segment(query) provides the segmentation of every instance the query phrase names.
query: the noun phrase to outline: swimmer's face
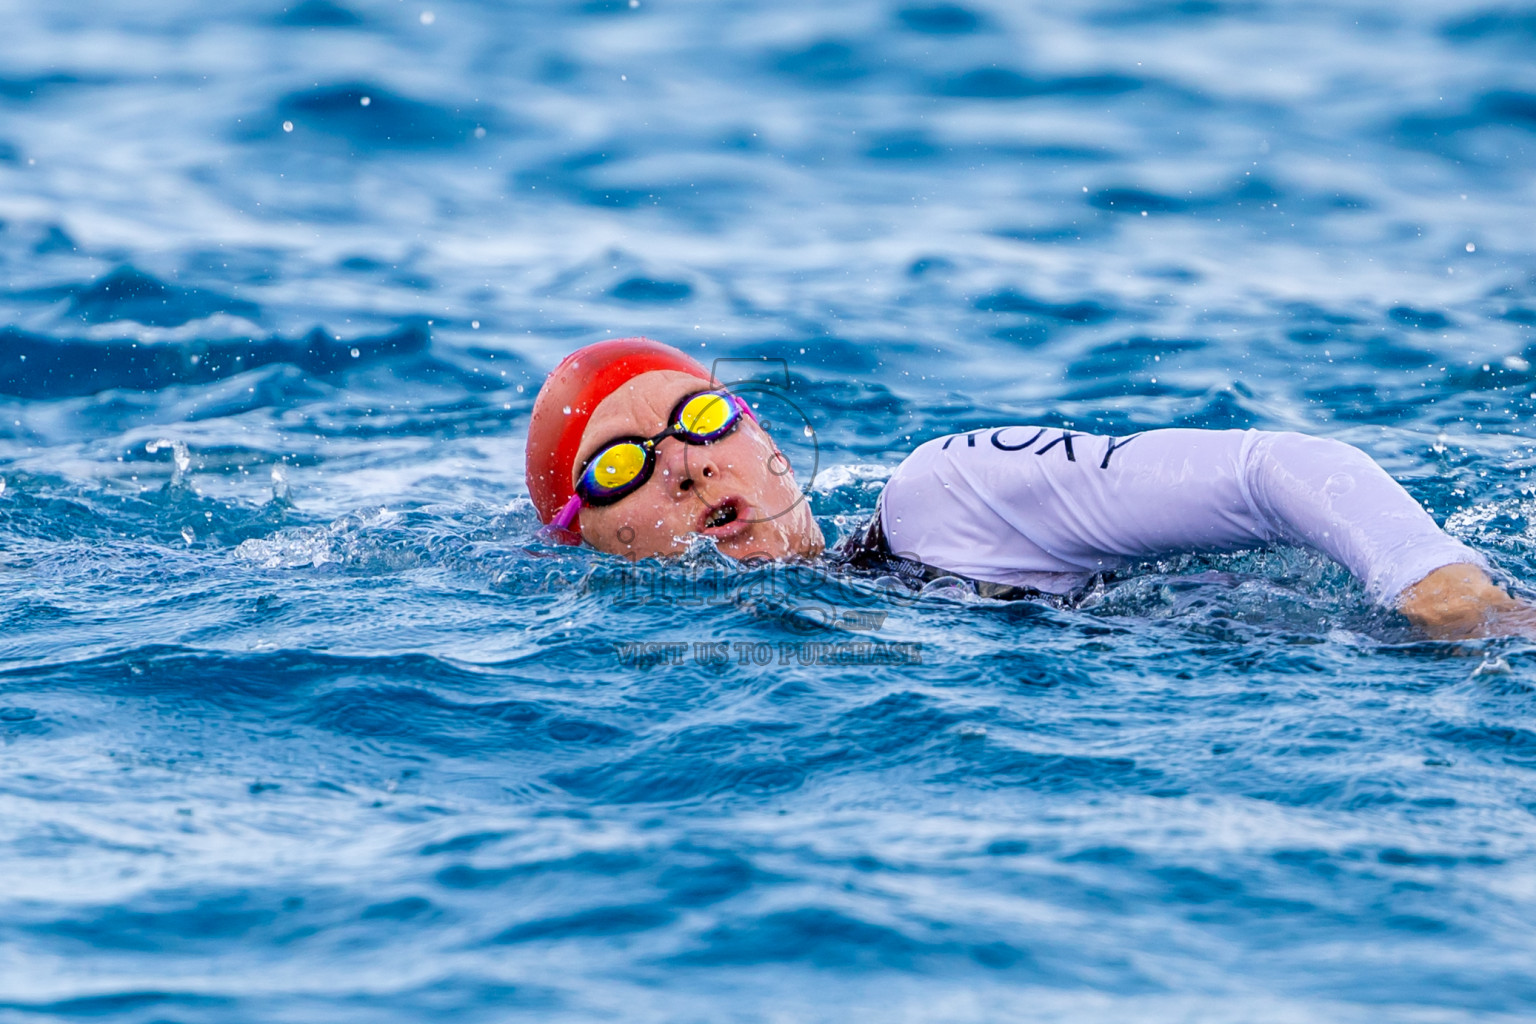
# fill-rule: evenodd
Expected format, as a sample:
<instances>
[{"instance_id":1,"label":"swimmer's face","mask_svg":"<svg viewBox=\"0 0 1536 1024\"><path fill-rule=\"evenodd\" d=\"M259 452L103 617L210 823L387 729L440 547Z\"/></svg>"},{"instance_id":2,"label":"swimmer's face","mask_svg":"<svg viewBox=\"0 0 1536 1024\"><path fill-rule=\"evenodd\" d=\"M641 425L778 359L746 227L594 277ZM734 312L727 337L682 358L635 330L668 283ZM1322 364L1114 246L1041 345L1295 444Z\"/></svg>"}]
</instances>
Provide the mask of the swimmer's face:
<instances>
[{"instance_id":1,"label":"swimmer's face","mask_svg":"<svg viewBox=\"0 0 1536 1024\"><path fill-rule=\"evenodd\" d=\"M787 462L764 430L748 416L731 434L707 446L688 445L674 436L661 440L656 447L656 466L652 477L636 491L607 506L582 507L579 518L582 536L597 549L634 559L682 553L692 534L712 536L721 551L737 559L811 557L822 552L825 543ZM620 437L650 437L661 431L680 398L709 388L702 378L675 371L653 371L639 375L604 399L596 408L584 431L572 480L573 487L589 457Z\"/></svg>"}]
</instances>

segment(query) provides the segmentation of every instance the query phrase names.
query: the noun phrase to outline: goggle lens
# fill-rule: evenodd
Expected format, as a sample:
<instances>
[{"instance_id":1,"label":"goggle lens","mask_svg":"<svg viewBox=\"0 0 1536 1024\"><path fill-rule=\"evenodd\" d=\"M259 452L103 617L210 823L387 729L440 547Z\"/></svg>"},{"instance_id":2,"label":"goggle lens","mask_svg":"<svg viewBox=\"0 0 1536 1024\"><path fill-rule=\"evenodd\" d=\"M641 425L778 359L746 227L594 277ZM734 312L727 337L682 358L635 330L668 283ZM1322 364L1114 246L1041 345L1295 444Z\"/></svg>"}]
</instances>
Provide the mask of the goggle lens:
<instances>
[{"instance_id":1,"label":"goggle lens","mask_svg":"<svg viewBox=\"0 0 1536 1024\"><path fill-rule=\"evenodd\" d=\"M609 493L620 490L634 482L644 470L647 460L647 451L641 444L634 442L622 442L601 450L589 465L585 475L591 486L599 493Z\"/></svg>"},{"instance_id":2,"label":"goggle lens","mask_svg":"<svg viewBox=\"0 0 1536 1024\"><path fill-rule=\"evenodd\" d=\"M739 415L736 403L727 396L719 393L703 393L692 397L683 405L677 417L675 428L703 440L714 440L734 426Z\"/></svg>"}]
</instances>

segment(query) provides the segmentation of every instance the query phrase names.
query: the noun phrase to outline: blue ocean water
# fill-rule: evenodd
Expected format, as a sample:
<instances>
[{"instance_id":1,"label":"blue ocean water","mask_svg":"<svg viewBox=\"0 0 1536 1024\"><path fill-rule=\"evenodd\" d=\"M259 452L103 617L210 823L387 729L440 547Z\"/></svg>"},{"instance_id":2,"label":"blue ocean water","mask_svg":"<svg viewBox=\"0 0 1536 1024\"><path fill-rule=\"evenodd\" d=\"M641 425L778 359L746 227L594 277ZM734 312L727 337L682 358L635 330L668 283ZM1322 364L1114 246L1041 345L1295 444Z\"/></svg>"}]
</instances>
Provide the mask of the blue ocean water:
<instances>
[{"instance_id":1,"label":"blue ocean water","mask_svg":"<svg viewBox=\"0 0 1536 1024\"><path fill-rule=\"evenodd\" d=\"M772 392L817 516L835 538L869 514L884 476L922 439L966 427L1018 421L1114 432L1169 425L1298 429L1359 444L1513 578L1536 579L1530 414L1536 410L1536 7L1499 3L1230 0L1032 2L644 0L231 0L7 5L0 73L0 615L0 1021L56 1021L1514 1021L1536 1014L1536 653L1528 642L1426 643L1329 562L1296 550L1171 560L1109 583L1074 608L895 590L821 569L743 568L700 546L677 565L637 567L540 543L522 479L523 430L541 376L572 347L639 332L686 347Z\"/></svg>"}]
</instances>

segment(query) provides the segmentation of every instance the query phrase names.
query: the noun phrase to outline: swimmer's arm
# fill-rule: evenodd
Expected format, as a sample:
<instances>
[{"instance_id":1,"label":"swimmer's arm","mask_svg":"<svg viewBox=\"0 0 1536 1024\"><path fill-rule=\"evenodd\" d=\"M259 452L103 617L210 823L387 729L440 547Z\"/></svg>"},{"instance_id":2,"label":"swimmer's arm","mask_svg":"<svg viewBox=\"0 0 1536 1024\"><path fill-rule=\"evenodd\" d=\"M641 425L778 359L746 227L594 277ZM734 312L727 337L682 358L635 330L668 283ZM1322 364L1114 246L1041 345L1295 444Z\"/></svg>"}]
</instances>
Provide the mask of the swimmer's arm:
<instances>
[{"instance_id":1,"label":"swimmer's arm","mask_svg":"<svg viewBox=\"0 0 1536 1024\"><path fill-rule=\"evenodd\" d=\"M1445 533L1409 493L1365 453L1341 442L1289 432L1165 429L1114 439L1071 435L1077 442L1069 449L1066 430L1049 436L1032 428L1005 428L931 442L918 450L888 484L885 506L887 536L919 559L988 580L992 567L1047 572L1085 571L1182 552L1239 550L1279 541L1309 546L1349 568L1377 604L1399 610L1417 626L1438 638L1518 632L1536 637L1536 609L1490 583L1482 555Z\"/></svg>"},{"instance_id":2,"label":"swimmer's arm","mask_svg":"<svg viewBox=\"0 0 1536 1024\"><path fill-rule=\"evenodd\" d=\"M1291 434L1265 435L1255 448L1265 456L1250 463L1250 485L1259 503L1272 519L1283 522L1285 532L1341 561L1360 577L1379 600L1394 607L1425 633L1440 640L1502 635L1536 636L1536 608L1493 583L1479 554L1443 533L1418 503L1365 454L1341 443Z\"/></svg>"},{"instance_id":3,"label":"swimmer's arm","mask_svg":"<svg viewBox=\"0 0 1536 1024\"><path fill-rule=\"evenodd\" d=\"M1512 596L1494 584L1481 567L1467 563L1456 563L1436 569L1404 591L1398 602L1398 610L1418 627L1436 639L1457 639L1503 635L1518 635L1536 638L1536 606Z\"/></svg>"}]
</instances>

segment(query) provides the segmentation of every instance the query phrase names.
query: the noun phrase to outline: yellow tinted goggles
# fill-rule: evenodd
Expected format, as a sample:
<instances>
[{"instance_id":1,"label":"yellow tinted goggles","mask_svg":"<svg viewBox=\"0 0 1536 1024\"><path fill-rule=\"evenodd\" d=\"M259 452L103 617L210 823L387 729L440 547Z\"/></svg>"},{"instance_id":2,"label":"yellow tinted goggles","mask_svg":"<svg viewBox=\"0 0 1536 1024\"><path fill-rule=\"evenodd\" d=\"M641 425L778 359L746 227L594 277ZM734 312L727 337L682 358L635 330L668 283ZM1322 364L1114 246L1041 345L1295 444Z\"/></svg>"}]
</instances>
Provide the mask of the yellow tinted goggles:
<instances>
[{"instance_id":1,"label":"yellow tinted goggles","mask_svg":"<svg viewBox=\"0 0 1536 1024\"><path fill-rule=\"evenodd\" d=\"M625 437L616 439L603 446L588 459L576 487L576 494L585 505L598 506L614 503L643 486L654 473L656 444L669 436L691 445L708 445L727 436L737 428L743 415L752 416L750 407L741 399L723 390L711 390L684 396L673 409L666 429L651 437Z\"/></svg>"}]
</instances>

